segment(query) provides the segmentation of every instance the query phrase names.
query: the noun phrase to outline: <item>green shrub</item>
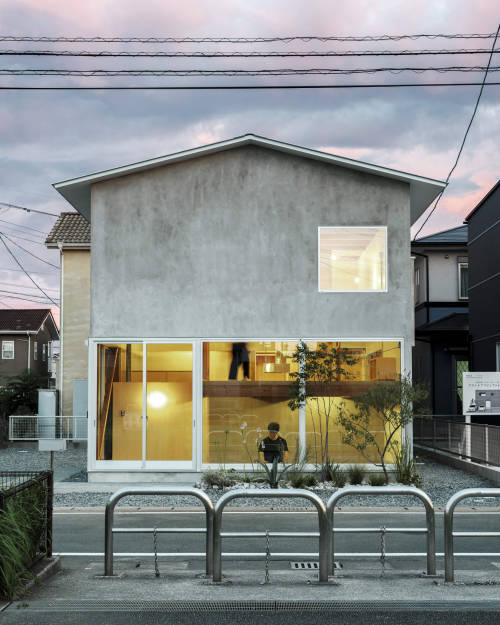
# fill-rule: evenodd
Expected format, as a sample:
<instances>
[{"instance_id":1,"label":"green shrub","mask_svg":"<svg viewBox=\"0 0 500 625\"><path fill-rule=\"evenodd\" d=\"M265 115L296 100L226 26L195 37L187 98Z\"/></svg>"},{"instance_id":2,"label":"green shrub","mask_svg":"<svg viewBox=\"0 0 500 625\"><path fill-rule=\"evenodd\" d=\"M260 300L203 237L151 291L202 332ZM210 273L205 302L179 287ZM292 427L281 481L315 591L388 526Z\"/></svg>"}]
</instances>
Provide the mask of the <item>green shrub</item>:
<instances>
[{"instance_id":1,"label":"green shrub","mask_svg":"<svg viewBox=\"0 0 500 625\"><path fill-rule=\"evenodd\" d=\"M6 501L4 510L0 512L0 599L12 599L20 587L23 579L30 576L29 569L35 557L39 552L45 514L45 493L44 488L41 484L9 497Z\"/></svg>"},{"instance_id":2,"label":"green shrub","mask_svg":"<svg viewBox=\"0 0 500 625\"><path fill-rule=\"evenodd\" d=\"M386 476L382 473L373 473L368 476L369 484L372 486L383 486L387 485Z\"/></svg>"},{"instance_id":3,"label":"green shrub","mask_svg":"<svg viewBox=\"0 0 500 625\"><path fill-rule=\"evenodd\" d=\"M340 471L334 476L333 482L334 486L338 488L342 488L345 486L347 479L346 474Z\"/></svg>"},{"instance_id":4,"label":"green shrub","mask_svg":"<svg viewBox=\"0 0 500 625\"><path fill-rule=\"evenodd\" d=\"M290 482L294 488L303 488L305 485L306 477L304 474L300 473L295 473L290 476Z\"/></svg>"},{"instance_id":5,"label":"green shrub","mask_svg":"<svg viewBox=\"0 0 500 625\"><path fill-rule=\"evenodd\" d=\"M312 474L308 474L304 476L304 485L309 487L313 487L317 486L318 482L316 475Z\"/></svg>"},{"instance_id":6,"label":"green shrub","mask_svg":"<svg viewBox=\"0 0 500 625\"><path fill-rule=\"evenodd\" d=\"M392 449L394 457L395 473L396 481L405 485L413 485L418 488L422 488L422 483L421 476L417 473L416 464L412 454L410 446L407 443L403 442L400 447L396 445L393 445Z\"/></svg>"},{"instance_id":7,"label":"green shrub","mask_svg":"<svg viewBox=\"0 0 500 625\"><path fill-rule=\"evenodd\" d=\"M327 480L333 483L335 487L339 488L343 488L346 483L346 475L341 469L339 464L334 464L332 461L328 460L326 467Z\"/></svg>"},{"instance_id":8,"label":"green shrub","mask_svg":"<svg viewBox=\"0 0 500 625\"><path fill-rule=\"evenodd\" d=\"M236 473L223 470L208 470L203 473L201 480L203 485L208 488L224 488L234 486L238 480L236 479L239 477Z\"/></svg>"},{"instance_id":9,"label":"green shrub","mask_svg":"<svg viewBox=\"0 0 500 625\"><path fill-rule=\"evenodd\" d=\"M350 484L353 485L357 485L362 484L364 477L365 479L366 472L362 466L356 465L352 465L348 467L347 472Z\"/></svg>"}]
</instances>

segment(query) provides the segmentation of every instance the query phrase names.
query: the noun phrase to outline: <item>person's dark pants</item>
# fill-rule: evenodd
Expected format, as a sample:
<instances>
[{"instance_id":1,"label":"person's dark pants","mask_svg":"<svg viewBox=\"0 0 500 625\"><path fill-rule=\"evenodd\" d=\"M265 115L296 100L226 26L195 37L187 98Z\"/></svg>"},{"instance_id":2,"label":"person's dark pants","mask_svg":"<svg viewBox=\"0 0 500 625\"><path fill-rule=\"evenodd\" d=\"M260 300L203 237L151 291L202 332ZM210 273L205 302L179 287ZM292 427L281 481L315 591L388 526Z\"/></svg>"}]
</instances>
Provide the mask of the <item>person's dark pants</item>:
<instances>
[{"instance_id":1,"label":"person's dark pants","mask_svg":"<svg viewBox=\"0 0 500 625\"><path fill-rule=\"evenodd\" d=\"M240 361L238 355L233 355L233 356L230 368L229 377L230 380L236 380L237 378L238 369L241 363L243 366L243 373L244 377L249 378L249 361Z\"/></svg>"}]
</instances>

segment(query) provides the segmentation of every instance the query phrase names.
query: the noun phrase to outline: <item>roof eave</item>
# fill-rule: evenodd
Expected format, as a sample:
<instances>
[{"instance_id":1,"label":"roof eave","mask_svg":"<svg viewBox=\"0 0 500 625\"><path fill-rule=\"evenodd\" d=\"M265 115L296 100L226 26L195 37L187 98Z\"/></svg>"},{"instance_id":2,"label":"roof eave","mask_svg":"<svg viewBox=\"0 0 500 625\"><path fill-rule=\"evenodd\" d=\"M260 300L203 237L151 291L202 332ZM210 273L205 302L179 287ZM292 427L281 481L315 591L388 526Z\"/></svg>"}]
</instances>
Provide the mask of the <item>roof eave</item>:
<instances>
[{"instance_id":1,"label":"roof eave","mask_svg":"<svg viewBox=\"0 0 500 625\"><path fill-rule=\"evenodd\" d=\"M418 219L429 205L446 186L445 182L415 175L303 147L285 143L254 135L250 134L243 136L140 162L56 183L52 186L90 223L91 184L134 173L137 173L158 167L212 154L232 148L248 145L256 145L270 148L298 156L302 156L372 174L403 181L410 184L410 215L412 225Z\"/></svg>"}]
</instances>

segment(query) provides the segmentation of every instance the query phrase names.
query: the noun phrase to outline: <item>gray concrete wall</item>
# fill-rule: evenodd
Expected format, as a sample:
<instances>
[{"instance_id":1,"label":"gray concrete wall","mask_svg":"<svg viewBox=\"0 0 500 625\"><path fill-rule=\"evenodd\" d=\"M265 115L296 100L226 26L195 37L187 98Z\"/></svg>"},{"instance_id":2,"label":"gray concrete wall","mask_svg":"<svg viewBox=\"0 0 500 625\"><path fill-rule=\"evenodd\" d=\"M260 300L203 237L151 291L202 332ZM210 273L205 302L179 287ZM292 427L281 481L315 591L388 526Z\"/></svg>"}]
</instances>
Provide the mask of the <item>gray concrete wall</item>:
<instances>
[{"instance_id":1,"label":"gray concrete wall","mask_svg":"<svg viewBox=\"0 0 500 625\"><path fill-rule=\"evenodd\" d=\"M407 339L406 365L411 366L409 346L413 341L413 301L410 255L409 184L256 147L248 146L96 184L92 188L91 337L207 337L244 338L289 337L402 337ZM388 293L318 293L318 226L388 225Z\"/></svg>"}]
</instances>

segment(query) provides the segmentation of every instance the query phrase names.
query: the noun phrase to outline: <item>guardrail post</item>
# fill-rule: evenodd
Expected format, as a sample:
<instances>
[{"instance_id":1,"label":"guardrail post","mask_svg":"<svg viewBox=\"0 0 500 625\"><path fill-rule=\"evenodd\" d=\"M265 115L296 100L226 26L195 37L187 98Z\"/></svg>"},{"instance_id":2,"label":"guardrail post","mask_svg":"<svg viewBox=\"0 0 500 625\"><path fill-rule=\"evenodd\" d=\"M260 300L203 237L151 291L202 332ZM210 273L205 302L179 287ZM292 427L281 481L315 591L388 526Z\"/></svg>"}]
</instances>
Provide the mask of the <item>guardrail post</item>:
<instances>
[{"instance_id":1,"label":"guardrail post","mask_svg":"<svg viewBox=\"0 0 500 625\"><path fill-rule=\"evenodd\" d=\"M135 487L120 489L111 495L106 505L105 514L105 531L104 576L113 576L113 545L114 539L113 535L114 515L114 510L119 500L126 496L135 495L190 495L195 497L201 501L205 508L206 514L206 575L211 577L213 570L213 531L214 509L213 505L208 495L199 489L187 487Z\"/></svg>"},{"instance_id":2,"label":"guardrail post","mask_svg":"<svg viewBox=\"0 0 500 625\"><path fill-rule=\"evenodd\" d=\"M213 536L213 583L222 583L222 513L227 504L233 499L240 498L264 497L269 498L306 498L315 505L318 514L319 536L319 583L328 583L328 539L329 527L326 507L322 500L315 494L309 491L301 489L292 490L286 489L274 489L267 491L256 489L241 489L225 493L219 500L215 506Z\"/></svg>"},{"instance_id":3,"label":"guardrail post","mask_svg":"<svg viewBox=\"0 0 500 625\"><path fill-rule=\"evenodd\" d=\"M458 503L464 499L473 497L496 498L500 498L500 488L490 488L488 489L464 489L454 494L447 502L444 513L444 536L445 558L445 582L454 582L454 534L453 529L454 515L454 511ZM481 536L480 532L471 533L468 536Z\"/></svg>"},{"instance_id":4,"label":"guardrail post","mask_svg":"<svg viewBox=\"0 0 500 625\"><path fill-rule=\"evenodd\" d=\"M426 543L427 551L427 575L436 575L435 532L435 520L434 507L432 502L428 495L423 491L414 487L400 486L387 486L383 487L361 486L343 488L339 490L330 497L327 504L327 515L329 524L328 541L328 570L330 575L334 577L334 538L335 526L334 517L335 507L340 499L349 495L357 494L364 494L377 496L386 495L404 495L416 497L421 500L425 507L426 513L427 539Z\"/></svg>"}]
</instances>

